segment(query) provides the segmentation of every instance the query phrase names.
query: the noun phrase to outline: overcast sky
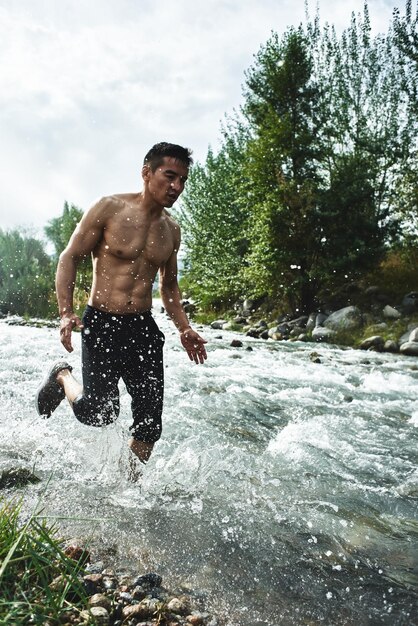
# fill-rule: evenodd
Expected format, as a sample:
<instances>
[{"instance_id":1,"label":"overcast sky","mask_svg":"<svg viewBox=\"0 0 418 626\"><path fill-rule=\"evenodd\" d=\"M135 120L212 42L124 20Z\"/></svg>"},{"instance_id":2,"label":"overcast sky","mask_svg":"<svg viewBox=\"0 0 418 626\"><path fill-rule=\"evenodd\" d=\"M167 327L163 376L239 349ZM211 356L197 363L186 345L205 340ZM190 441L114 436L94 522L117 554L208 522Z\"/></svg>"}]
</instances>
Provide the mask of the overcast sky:
<instances>
[{"instance_id":1,"label":"overcast sky","mask_svg":"<svg viewBox=\"0 0 418 626\"><path fill-rule=\"evenodd\" d=\"M99 196L141 189L140 169L143 157L151 145L163 139L193 148L195 159L204 161L209 145L217 149L223 117L240 106L244 71L252 65L254 55L273 30L282 33L290 26L304 21L304 0L0 0L0 129L0 228L28 226L41 233L48 220L61 214L65 199L86 210ZM321 23L333 23L339 31L349 25L351 11L362 11L363 0L320 0ZM374 32L386 32L395 5L403 11L404 0L368 0ZM310 12L314 14L316 2L310 0Z\"/></svg>"}]
</instances>

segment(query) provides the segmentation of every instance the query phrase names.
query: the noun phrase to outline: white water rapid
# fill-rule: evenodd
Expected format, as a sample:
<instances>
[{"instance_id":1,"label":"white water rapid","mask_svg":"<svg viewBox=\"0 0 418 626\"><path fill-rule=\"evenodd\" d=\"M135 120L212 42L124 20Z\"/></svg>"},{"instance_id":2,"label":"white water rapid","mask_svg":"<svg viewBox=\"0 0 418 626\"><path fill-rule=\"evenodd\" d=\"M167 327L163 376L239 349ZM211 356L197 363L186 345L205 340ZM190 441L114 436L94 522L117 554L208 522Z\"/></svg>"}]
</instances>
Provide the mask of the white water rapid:
<instances>
[{"instance_id":1,"label":"white water rapid","mask_svg":"<svg viewBox=\"0 0 418 626\"><path fill-rule=\"evenodd\" d=\"M33 406L34 394L51 361L64 356L57 330L0 324L0 471L12 467L30 468L43 480L18 491L24 496L24 510L30 513L40 498L43 514L56 521L65 536L82 538L118 567L131 567L140 573L152 570L162 575L165 586L190 588L202 598L207 608L229 626L414 624L418 593L417 522L418 359L396 355L368 353L322 345L266 341L244 338L243 348L230 348L232 333L201 329L208 341L208 363L199 367L189 361L170 322L159 312L155 318L166 335L165 358L166 383L163 436L146 468L141 486L126 480L127 430L130 424L130 399L121 385L121 415L116 424L99 430L81 425L64 402L49 420L39 418ZM80 336L75 337L76 350L68 358L80 378ZM321 363L313 363L311 352L317 351Z\"/></svg>"}]
</instances>

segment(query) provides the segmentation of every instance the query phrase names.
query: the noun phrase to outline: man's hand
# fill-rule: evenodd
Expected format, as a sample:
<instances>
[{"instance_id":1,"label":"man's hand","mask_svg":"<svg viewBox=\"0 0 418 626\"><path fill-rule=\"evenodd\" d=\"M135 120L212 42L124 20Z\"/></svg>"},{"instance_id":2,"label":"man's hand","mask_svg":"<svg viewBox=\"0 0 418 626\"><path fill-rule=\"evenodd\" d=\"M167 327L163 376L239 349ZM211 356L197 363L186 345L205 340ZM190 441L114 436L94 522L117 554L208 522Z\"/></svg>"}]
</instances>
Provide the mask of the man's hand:
<instances>
[{"instance_id":1,"label":"man's hand","mask_svg":"<svg viewBox=\"0 0 418 626\"><path fill-rule=\"evenodd\" d=\"M60 338L61 342L65 348L68 352L72 352L73 350L71 339L71 334L74 328L82 329L83 325L79 317L72 313L71 314L67 314L62 317L60 323Z\"/></svg>"},{"instance_id":2,"label":"man's hand","mask_svg":"<svg viewBox=\"0 0 418 626\"><path fill-rule=\"evenodd\" d=\"M180 337L182 344L186 351L191 361L193 361L197 364L203 364L207 357L206 348L205 350L204 344L208 342L200 336L197 332L190 328L189 328L184 331L180 333Z\"/></svg>"}]
</instances>

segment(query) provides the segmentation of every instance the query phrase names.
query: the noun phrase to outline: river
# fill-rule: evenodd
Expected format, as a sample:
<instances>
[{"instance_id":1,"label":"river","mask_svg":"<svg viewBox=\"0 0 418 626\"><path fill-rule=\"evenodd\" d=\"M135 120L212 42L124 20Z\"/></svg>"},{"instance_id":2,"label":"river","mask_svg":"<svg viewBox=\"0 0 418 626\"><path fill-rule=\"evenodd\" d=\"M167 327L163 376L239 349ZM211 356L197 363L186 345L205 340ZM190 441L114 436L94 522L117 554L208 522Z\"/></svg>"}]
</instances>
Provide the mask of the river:
<instances>
[{"instance_id":1,"label":"river","mask_svg":"<svg viewBox=\"0 0 418 626\"><path fill-rule=\"evenodd\" d=\"M323 345L266 341L244 338L243 348L229 347L234 333L205 329L200 331L208 340L208 359L204 367L190 362L166 316L158 312L155 318L166 335L165 358L166 385L163 435L145 471L141 485L126 481L127 429L130 424L130 399L121 384L121 415L116 424L98 430L78 423L64 401L48 421L38 417L32 399L50 361L64 356L55 329L0 325L0 469L17 466L32 469L43 481L24 488L24 510L30 512L40 499L43 514L56 521L66 536L81 538L116 566L161 573L166 587L190 589L228 626L417 624L418 575L418 476L417 465L418 409L417 400L418 360L412 357L364 352ZM75 351L68 357L77 377L80 373L80 342L77 336Z\"/></svg>"}]
</instances>

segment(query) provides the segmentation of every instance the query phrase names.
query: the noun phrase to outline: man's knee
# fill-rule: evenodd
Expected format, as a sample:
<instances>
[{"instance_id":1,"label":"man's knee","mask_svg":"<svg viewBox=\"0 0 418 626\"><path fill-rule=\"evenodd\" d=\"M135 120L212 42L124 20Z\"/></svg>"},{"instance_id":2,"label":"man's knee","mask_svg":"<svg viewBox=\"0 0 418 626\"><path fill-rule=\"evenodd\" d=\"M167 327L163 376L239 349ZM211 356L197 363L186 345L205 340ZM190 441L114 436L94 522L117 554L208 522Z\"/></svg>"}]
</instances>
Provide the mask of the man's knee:
<instances>
[{"instance_id":1,"label":"man's knee","mask_svg":"<svg viewBox=\"0 0 418 626\"><path fill-rule=\"evenodd\" d=\"M82 395L73 400L73 411L76 418L82 423L86 425L98 427L104 426L113 423L119 414L119 402L110 400L105 402L86 397Z\"/></svg>"}]
</instances>

